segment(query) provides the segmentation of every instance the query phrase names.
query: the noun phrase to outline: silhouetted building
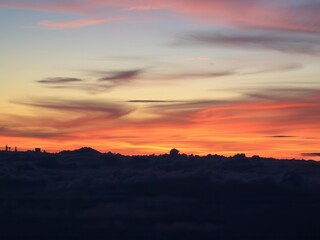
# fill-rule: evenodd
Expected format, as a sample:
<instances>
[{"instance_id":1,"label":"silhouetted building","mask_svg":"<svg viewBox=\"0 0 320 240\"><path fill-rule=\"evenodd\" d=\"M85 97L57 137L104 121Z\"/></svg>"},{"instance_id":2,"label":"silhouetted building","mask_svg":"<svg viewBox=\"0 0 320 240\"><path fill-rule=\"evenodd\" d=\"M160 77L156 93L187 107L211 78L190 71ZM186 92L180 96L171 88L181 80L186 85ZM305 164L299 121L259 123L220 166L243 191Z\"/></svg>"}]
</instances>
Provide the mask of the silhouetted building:
<instances>
[{"instance_id":1,"label":"silhouetted building","mask_svg":"<svg viewBox=\"0 0 320 240\"><path fill-rule=\"evenodd\" d=\"M17 152L18 152L18 150L16 146L15 147L14 151Z\"/></svg>"},{"instance_id":2,"label":"silhouetted building","mask_svg":"<svg viewBox=\"0 0 320 240\"><path fill-rule=\"evenodd\" d=\"M41 153L41 148L35 148L35 152L37 153Z\"/></svg>"}]
</instances>

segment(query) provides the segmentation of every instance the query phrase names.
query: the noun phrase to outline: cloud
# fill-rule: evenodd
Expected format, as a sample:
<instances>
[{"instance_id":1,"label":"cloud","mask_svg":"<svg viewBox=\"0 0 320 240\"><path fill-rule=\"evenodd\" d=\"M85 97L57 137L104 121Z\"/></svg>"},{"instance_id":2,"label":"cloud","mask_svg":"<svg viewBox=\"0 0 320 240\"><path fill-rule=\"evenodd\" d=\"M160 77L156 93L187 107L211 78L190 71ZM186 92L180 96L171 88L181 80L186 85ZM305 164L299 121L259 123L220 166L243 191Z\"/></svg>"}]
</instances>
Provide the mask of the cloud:
<instances>
[{"instance_id":1,"label":"cloud","mask_svg":"<svg viewBox=\"0 0 320 240\"><path fill-rule=\"evenodd\" d=\"M176 43L173 44L176 46L188 46L211 47L220 47L251 50L271 50L283 52L288 53L293 53L306 54L311 55L320 56L320 42L318 39L310 38L293 37L291 36L280 34L264 34L242 33L225 33L202 33L197 32L186 34L180 37Z\"/></svg>"},{"instance_id":2,"label":"cloud","mask_svg":"<svg viewBox=\"0 0 320 240\"><path fill-rule=\"evenodd\" d=\"M135 69L131 70L113 71L108 72L104 71L92 71L92 74L96 75L96 79L93 81L86 81L80 78L67 78L59 77L47 78L36 82L53 89L61 89L78 90L85 91L91 93L96 93L108 91L121 86L140 80L152 79L154 81L160 81L162 82L166 80L177 81L192 79L211 78L215 78L239 74L241 74L233 71L200 72L189 72L166 74L152 73L149 75L143 75L148 71L145 69Z\"/></svg>"},{"instance_id":3,"label":"cloud","mask_svg":"<svg viewBox=\"0 0 320 240\"><path fill-rule=\"evenodd\" d=\"M38 26L49 29L62 29L77 28L91 26L100 24L112 21L113 20L101 18L99 19L81 19L69 21L49 21L45 20L38 23Z\"/></svg>"},{"instance_id":4,"label":"cloud","mask_svg":"<svg viewBox=\"0 0 320 240\"><path fill-rule=\"evenodd\" d=\"M133 103L173 103L182 102L184 101L168 100L130 100L126 102Z\"/></svg>"},{"instance_id":5,"label":"cloud","mask_svg":"<svg viewBox=\"0 0 320 240\"><path fill-rule=\"evenodd\" d=\"M164 80L183 80L190 79L209 78L216 78L230 76L239 74L236 72L231 70L227 70L225 71L206 72L186 72L174 74L166 75L159 76L159 79Z\"/></svg>"},{"instance_id":6,"label":"cloud","mask_svg":"<svg viewBox=\"0 0 320 240\"><path fill-rule=\"evenodd\" d=\"M242 135L242 136L259 135L262 139L268 134L273 134L271 138L294 138L294 136L299 136L305 138L316 136L320 132L317 130L317 122L320 121L320 106L319 104L320 94L318 90L309 90L305 89L297 90L283 89L278 91L271 89L263 89L255 93L243 94L243 97L226 100L202 100L186 101L182 103L162 104L157 104L149 106L151 112L157 113L162 122L166 122L170 124L184 125L188 125L192 126L194 132L205 134L201 129L210 129L213 131L224 132L225 137L228 135L234 137Z\"/></svg>"},{"instance_id":7,"label":"cloud","mask_svg":"<svg viewBox=\"0 0 320 240\"><path fill-rule=\"evenodd\" d=\"M106 72L107 76L100 78L99 81L107 81L115 83L123 82L127 82L136 79L141 76L141 74L145 72L145 70L141 69L135 69L133 70L118 71L110 72Z\"/></svg>"},{"instance_id":8,"label":"cloud","mask_svg":"<svg viewBox=\"0 0 320 240\"><path fill-rule=\"evenodd\" d=\"M167 1L167 8L180 13L185 14L199 21L209 24L216 25L235 26L241 28L266 29L270 29L286 31L306 32L319 33L320 29L319 25L320 19L319 15L317 13L320 8L319 2L312 2L312 3L301 0L293 2L259 0L255 1L249 0L235 0L221 1L217 0L203 1L200 3L196 0L177 0L172 2ZM164 2L162 6L166 6Z\"/></svg>"},{"instance_id":9,"label":"cloud","mask_svg":"<svg viewBox=\"0 0 320 240\"><path fill-rule=\"evenodd\" d=\"M3 0L0 3L0 7L29 9L45 11L88 14L97 14L112 8L117 8L120 12L120 14L127 15L128 10L135 11L141 16L141 11L167 10L184 16L206 24L230 26L241 28L262 29L269 29L283 31L289 31L307 33L320 33L320 19L319 15L320 5L319 1L309 1L299 0L295 1L257 0L230 0L226 1L214 0L204 0L199 2L198 0L165 0L161 1L149 0L127 0L123 1L105 0L85 0L75 3L63 1L40 1L34 0L27 3L22 0L15 1Z\"/></svg>"},{"instance_id":10,"label":"cloud","mask_svg":"<svg viewBox=\"0 0 320 240\"><path fill-rule=\"evenodd\" d=\"M114 88L125 84L140 78L141 74L146 71L142 69L136 69L134 70L112 71L111 72L99 71L91 71L95 76L96 74L96 79L93 81L84 80L80 78L71 78L57 77L47 78L42 80L36 81L36 82L46 86L46 87L54 89L60 89L79 90L94 94L97 93L108 91ZM105 77L98 77L102 75Z\"/></svg>"},{"instance_id":11,"label":"cloud","mask_svg":"<svg viewBox=\"0 0 320 240\"><path fill-rule=\"evenodd\" d=\"M253 92L244 92L236 98L223 100L207 99L197 99L180 101L161 99L135 99L124 102L117 100L111 101L55 99L27 99L14 102L28 107L33 112L32 119L17 115L10 118L1 115L0 126L6 126L6 135L28 139L31 131L42 134L55 134L62 130L63 135L42 137L56 142L62 138L70 145L77 146L80 140L94 146L102 146L107 141L112 150L126 151L133 154L142 153L157 153L166 151L174 146L183 151L205 154L214 150L220 154L231 154L242 152L252 155L256 154L282 157L295 156L300 156L302 152L310 153L319 146L320 96L320 91L316 89L260 89ZM142 129L148 134L141 134ZM147 104L132 104L134 103L149 103ZM132 136L127 138L118 136Z\"/></svg>"},{"instance_id":12,"label":"cloud","mask_svg":"<svg viewBox=\"0 0 320 240\"><path fill-rule=\"evenodd\" d=\"M82 91L86 92L90 94L94 94L101 93L109 91L115 87L117 86L115 85L105 84L94 82L86 82L82 81L78 82L77 81L71 82L73 81L67 82L55 82L49 83L41 82L37 81L46 87L52 89L57 89L62 90L60 89L69 90L73 90Z\"/></svg>"},{"instance_id":13,"label":"cloud","mask_svg":"<svg viewBox=\"0 0 320 240\"><path fill-rule=\"evenodd\" d=\"M268 137L275 138L293 138L297 136L292 136L280 135L276 135L274 136L270 136Z\"/></svg>"},{"instance_id":14,"label":"cloud","mask_svg":"<svg viewBox=\"0 0 320 240\"><path fill-rule=\"evenodd\" d=\"M303 64L299 63L288 63L290 64L280 65L281 66L268 67L264 69L253 71L245 73L245 72L241 74L245 75L248 74L248 75L252 74L269 73L278 73L285 72L302 69L304 67Z\"/></svg>"},{"instance_id":15,"label":"cloud","mask_svg":"<svg viewBox=\"0 0 320 240\"><path fill-rule=\"evenodd\" d=\"M60 111L74 112L83 113L101 113L105 116L109 116L113 118L119 118L126 115L132 111L129 107L125 107L121 105L113 103L100 101L78 100L74 100L52 99L30 99L32 100L18 101L14 101L14 103L40 108L49 109Z\"/></svg>"},{"instance_id":16,"label":"cloud","mask_svg":"<svg viewBox=\"0 0 320 240\"><path fill-rule=\"evenodd\" d=\"M303 156L312 157L320 157L320 153L302 153L301 155Z\"/></svg>"},{"instance_id":17,"label":"cloud","mask_svg":"<svg viewBox=\"0 0 320 240\"><path fill-rule=\"evenodd\" d=\"M81 82L84 80L77 78L66 78L60 77L56 77L54 78L49 78L37 81L38 83L47 84L55 84L72 83L76 83Z\"/></svg>"},{"instance_id":18,"label":"cloud","mask_svg":"<svg viewBox=\"0 0 320 240\"><path fill-rule=\"evenodd\" d=\"M25 127L27 126L19 127L15 126L12 126L8 127L0 127L1 132L2 136L17 137L39 138L42 139L51 138L58 138L66 134L66 132L56 129L52 129L41 127Z\"/></svg>"},{"instance_id":19,"label":"cloud","mask_svg":"<svg viewBox=\"0 0 320 240\"><path fill-rule=\"evenodd\" d=\"M86 100L51 99L33 98L35 99L30 99L11 101L13 103L30 107L37 113L32 117L27 117L15 115L7 116L4 120L7 124L5 133L6 132L8 136L17 136L20 134L21 137L50 137L55 139L55 136L61 138L63 137L74 138L74 134L84 131L89 131L89 129L101 128L108 123L114 123L114 121L120 121L120 119L131 113L135 109L131 106L127 106L119 103L114 103L106 101ZM31 134L33 130L34 134Z\"/></svg>"}]
</instances>

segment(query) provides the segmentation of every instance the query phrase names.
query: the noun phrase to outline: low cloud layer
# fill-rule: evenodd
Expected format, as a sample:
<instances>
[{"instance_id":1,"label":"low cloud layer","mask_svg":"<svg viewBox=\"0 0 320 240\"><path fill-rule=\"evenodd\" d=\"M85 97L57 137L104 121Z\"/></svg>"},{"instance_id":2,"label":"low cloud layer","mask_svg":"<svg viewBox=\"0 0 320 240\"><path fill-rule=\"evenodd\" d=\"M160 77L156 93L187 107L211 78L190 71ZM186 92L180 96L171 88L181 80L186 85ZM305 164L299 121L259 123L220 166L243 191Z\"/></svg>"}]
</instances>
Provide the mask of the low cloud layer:
<instances>
[{"instance_id":1,"label":"low cloud layer","mask_svg":"<svg viewBox=\"0 0 320 240\"><path fill-rule=\"evenodd\" d=\"M302 156L309 157L320 157L320 153L302 153Z\"/></svg>"},{"instance_id":2,"label":"low cloud layer","mask_svg":"<svg viewBox=\"0 0 320 240\"><path fill-rule=\"evenodd\" d=\"M209 152L212 147L219 153L233 153L237 151L245 152L249 154L282 154L290 154L291 150L284 150L289 146L294 149L295 157L303 152L317 152L319 130L318 125L320 113L319 99L320 95L318 90L302 89L265 89L260 91L244 93L237 98L222 100L203 100L199 99L191 100L134 99L126 101L106 101L54 99L28 99L14 102L23 105L36 112L41 108L44 113L49 113L44 117L40 115L29 119L17 116L11 116L14 121L10 124L10 116L3 118L1 125L5 127L4 136L18 136L22 139L32 137L27 133L18 129L33 129L40 134L37 138L41 139L41 133L46 134L61 132L60 136L74 142L80 135L84 141L102 144L107 138L113 149L123 149L123 145L137 153L142 151L158 152L171 146L179 146L183 149L198 153ZM149 134L141 136L141 127ZM126 135L135 136L130 138L116 137ZM58 139L54 135L50 138L54 141ZM282 149L280 153L277 149Z\"/></svg>"}]
</instances>

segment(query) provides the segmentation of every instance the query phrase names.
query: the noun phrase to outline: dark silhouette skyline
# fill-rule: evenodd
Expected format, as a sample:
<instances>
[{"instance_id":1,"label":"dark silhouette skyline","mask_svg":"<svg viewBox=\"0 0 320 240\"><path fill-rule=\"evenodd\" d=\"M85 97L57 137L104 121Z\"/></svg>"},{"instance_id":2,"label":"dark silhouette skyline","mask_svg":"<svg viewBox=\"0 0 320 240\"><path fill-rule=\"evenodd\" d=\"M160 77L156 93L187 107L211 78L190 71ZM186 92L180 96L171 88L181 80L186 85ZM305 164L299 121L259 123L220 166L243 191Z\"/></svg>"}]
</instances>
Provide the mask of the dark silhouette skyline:
<instances>
[{"instance_id":1,"label":"dark silhouette skyline","mask_svg":"<svg viewBox=\"0 0 320 240\"><path fill-rule=\"evenodd\" d=\"M188 239L291 239L316 239L320 237L320 231L317 225L317 220L320 213L320 163L314 161L294 160L280 161L276 159L256 156L248 157L241 153L230 157L212 154L202 156L181 154L177 148L163 155L145 155L127 156L110 152L102 153L91 148L86 147L74 150L67 150L56 153L29 151L24 152L0 151L0 239L129 239L161 239L165 240Z\"/></svg>"}]
</instances>

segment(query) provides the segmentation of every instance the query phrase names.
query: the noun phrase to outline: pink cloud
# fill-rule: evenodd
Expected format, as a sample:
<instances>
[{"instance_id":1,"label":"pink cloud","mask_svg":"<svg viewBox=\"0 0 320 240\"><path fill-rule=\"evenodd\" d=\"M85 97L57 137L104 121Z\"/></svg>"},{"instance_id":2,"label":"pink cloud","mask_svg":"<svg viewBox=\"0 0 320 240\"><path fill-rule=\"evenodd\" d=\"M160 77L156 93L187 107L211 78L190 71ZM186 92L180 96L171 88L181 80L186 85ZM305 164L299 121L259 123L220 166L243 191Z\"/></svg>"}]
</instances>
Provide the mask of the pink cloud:
<instances>
[{"instance_id":1,"label":"pink cloud","mask_svg":"<svg viewBox=\"0 0 320 240\"><path fill-rule=\"evenodd\" d=\"M81 19L69 21L47 21L45 20L38 23L38 26L49 29L62 29L75 28L84 27L101 24L103 23L113 21L109 19L99 18L97 19Z\"/></svg>"},{"instance_id":2,"label":"pink cloud","mask_svg":"<svg viewBox=\"0 0 320 240\"><path fill-rule=\"evenodd\" d=\"M223 1L217 0L204 0L200 1L196 0L176 0L164 5L175 11L185 14L187 14L191 17L209 24L228 25L232 25L241 27L264 28L308 32L320 32L320 16L318 13L320 9L320 4L314 4L314 6L309 6L302 1L301 2L301 6L288 5L284 5L276 1L232 0L227 0Z\"/></svg>"},{"instance_id":3,"label":"pink cloud","mask_svg":"<svg viewBox=\"0 0 320 240\"><path fill-rule=\"evenodd\" d=\"M46 11L68 12L72 13L76 12L84 14L93 14L98 12L101 14L105 8L114 7L125 10L140 11L149 11L157 9L164 9L188 16L199 21L215 25L231 25L240 27L265 28L303 32L309 32L320 33L320 15L318 14L320 9L320 3L312 3L301 0L298 2L288 4L282 1L270 0L170 0L164 0L160 1L150 0L125 0L121 1L107 0L83 0L76 3L61 1L49 1L45 0L41 1L35 0L26 2L21 0L12 1L4 0L0 0L0 7L17 8L32 9Z\"/></svg>"}]
</instances>

